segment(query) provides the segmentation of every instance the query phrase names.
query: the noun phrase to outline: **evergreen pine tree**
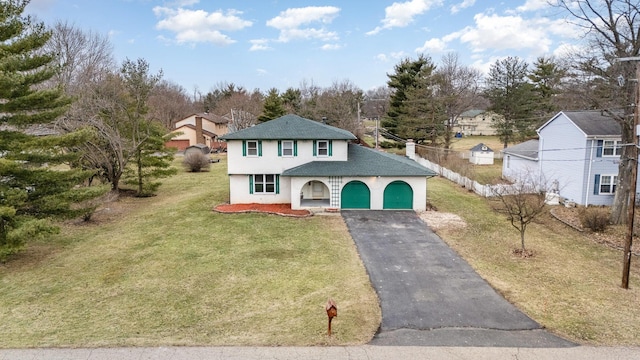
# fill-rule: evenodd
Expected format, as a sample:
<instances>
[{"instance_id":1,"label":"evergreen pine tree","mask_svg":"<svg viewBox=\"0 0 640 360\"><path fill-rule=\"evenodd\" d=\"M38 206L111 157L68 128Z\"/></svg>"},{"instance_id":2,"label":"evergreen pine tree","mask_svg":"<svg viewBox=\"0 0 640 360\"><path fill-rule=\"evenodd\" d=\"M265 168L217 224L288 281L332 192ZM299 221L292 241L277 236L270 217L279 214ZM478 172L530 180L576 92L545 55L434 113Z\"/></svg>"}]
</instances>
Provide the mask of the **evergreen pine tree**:
<instances>
[{"instance_id":1,"label":"evergreen pine tree","mask_svg":"<svg viewBox=\"0 0 640 360\"><path fill-rule=\"evenodd\" d=\"M281 98L277 89L273 88L269 90L267 95L264 101L264 105L263 112L258 118L259 121L262 122L268 121L282 116L286 114L286 111L284 107L282 98Z\"/></svg>"},{"instance_id":2,"label":"evergreen pine tree","mask_svg":"<svg viewBox=\"0 0 640 360\"><path fill-rule=\"evenodd\" d=\"M71 100L64 96L61 88L47 88L46 83L56 72L52 64L54 56L41 50L51 36L42 23L35 23L29 16L22 16L28 0L0 1L0 260L19 250L26 241L58 230L47 220L54 217L74 217L91 213L96 207L89 200L103 193L103 187L77 187L90 176L89 172L61 167L53 169L54 165L71 164L76 158L76 154L65 150L69 147L86 140L89 135L85 130L61 136L36 136L27 131L28 125L48 124L64 113Z\"/></svg>"}]
</instances>

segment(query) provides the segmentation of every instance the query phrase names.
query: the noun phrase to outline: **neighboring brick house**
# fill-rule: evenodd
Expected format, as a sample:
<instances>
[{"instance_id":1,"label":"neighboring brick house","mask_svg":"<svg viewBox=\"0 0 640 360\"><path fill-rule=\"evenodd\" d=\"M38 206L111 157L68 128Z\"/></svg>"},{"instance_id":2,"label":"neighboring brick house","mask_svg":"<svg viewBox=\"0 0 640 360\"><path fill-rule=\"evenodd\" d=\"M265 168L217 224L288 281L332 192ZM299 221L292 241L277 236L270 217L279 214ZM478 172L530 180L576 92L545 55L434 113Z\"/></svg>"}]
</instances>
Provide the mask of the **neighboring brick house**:
<instances>
[{"instance_id":1,"label":"neighboring brick house","mask_svg":"<svg viewBox=\"0 0 640 360\"><path fill-rule=\"evenodd\" d=\"M317 207L339 209L411 209L420 211L426 209L427 178L437 174L406 157L381 152L352 143L357 138L348 131L294 115L285 116L222 136L228 144L228 172L230 179L230 203L290 203L293 209Z\"/></svg>"}]
</instances>

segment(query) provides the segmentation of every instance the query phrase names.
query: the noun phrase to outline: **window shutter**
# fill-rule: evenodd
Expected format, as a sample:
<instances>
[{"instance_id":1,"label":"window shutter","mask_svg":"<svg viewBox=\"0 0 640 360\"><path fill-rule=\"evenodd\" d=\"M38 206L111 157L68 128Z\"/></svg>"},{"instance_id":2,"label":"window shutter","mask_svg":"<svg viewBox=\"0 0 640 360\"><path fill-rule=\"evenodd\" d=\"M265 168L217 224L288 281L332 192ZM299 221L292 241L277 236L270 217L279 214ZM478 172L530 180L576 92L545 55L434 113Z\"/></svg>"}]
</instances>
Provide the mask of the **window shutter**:
<instances>
[{"instance_id":1,"label":"window shutter","mask_svg":"<svg viewBox=\"0 0 640 360\"><path fill-rule=\"evenodd\" d=\"M249 184L250 186L249 193L252 194L254 193L254 182L253 175L249 175Z\"/></svg>"},{"instance_id":2,"label":"window shutter","mask_svg":"<svg viewBox=\"0 0 640 360\"><path fill-rule=\"evenodd\" d=\"M317 156L317 141L315 140L313 140L313 155L314 157Z\"/></svg>"},{"instance_id":3,"label":"window shutter","mask_svg":"<svg viewBox=\"0 0 640 360\"><path fill-rule=\"evenodd\" d=\"M275 188L276 194L279 194L280 192L280 186L279 182L280 178L280 175L276 174L275 177Z\"/></svg>"},{"instance_id":4,"label":"window shutter","mask_svg":"<svg viewBox=\"0 0 640 360\"><path fill-rule=\"evenodd\" d=\"M261 157L262 155L262 141L258 141L258 156Z\"/></svg>"},{"instance_id":5,"label":"window shutter","mask_svg":"<svg viewBox=\"0 0 640 360\"><path fill-rule=\"evenodd\" d=\"M328 145L328 156L332 156L332 140L329 140Z\"/></svg>"},{"instance_id":6,"label":"window shutter","mask_svg":"<svg viewBox=\"0 0 640 360\"><path fill-rule=\"evenodd\" d=\"M278 156L281 157L282 155L282 141L280 140L278 140Z\"/></svg>"},{"instance_id":7,"label":"window shutter","mask_svg":"<svg viewBox=\"0 0 640 360\"><path fill-rule=\"evenodd\" d=\"M601 174L596 174L595 177L594 190L594 194L597 195L599 194L600 175Z\"/></svg>"},{"instance_id":8,"label":"window shutter","mask_svg":"<svg viewBox=\"0 0 640 360\"><path fill-rule=\"evenodd\" d=\"M603 140L597 140L596 157L602 157L603 147ZM598 178L599 180L599 177Z\"/></svg>"},{"instance_id":9,"label":"window shutter","mask_svg":"<svg viewBox=\"0 0 640 360\"><path fill-rule=\"evenodd\" d=\"M246 140L243 140L242 143L242 156L245 157L246 157L247 153L247 145Z\"/></svg>"},{"instance_id":10,"label":"window shutter","mask_svg":"<svg viewBox=\"0 0 640 360\"><path fill-rule=\"evenodd\" d=\"M294 156L298 156L297 140L294 140L294 146L293 144L294 148L293 150L294 152Z\"/></svg>"}]
</instances>

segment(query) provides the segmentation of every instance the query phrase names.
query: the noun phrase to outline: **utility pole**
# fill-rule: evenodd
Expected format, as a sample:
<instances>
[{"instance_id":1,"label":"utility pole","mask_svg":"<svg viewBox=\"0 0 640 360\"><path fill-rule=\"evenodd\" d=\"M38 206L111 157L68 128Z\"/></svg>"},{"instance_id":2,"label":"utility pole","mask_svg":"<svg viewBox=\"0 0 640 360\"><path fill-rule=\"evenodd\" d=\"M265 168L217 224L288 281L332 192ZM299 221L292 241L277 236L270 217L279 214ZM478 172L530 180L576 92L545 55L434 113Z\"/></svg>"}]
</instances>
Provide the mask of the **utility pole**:
<instances>
[{"instance_id":1,"label":"utility pole","mask_svg":"<svg viewBox=\"0 0 640 360\"><path fill-rule=\"evenodd\" d=\"M628 57L624 58L620 58L619 61L636 61L636 79L634 111L634 124L633 129L635 137L629 161L633 162L631 173L632 179L629 197L628 212L628 227L624 247L622 282L621 287L625 289L629 289L629 279L631 263L631 251L633 240L635 213L636 192L638 175L638 142L640 118L640 57Z\"/></svg>"}]
</instances>

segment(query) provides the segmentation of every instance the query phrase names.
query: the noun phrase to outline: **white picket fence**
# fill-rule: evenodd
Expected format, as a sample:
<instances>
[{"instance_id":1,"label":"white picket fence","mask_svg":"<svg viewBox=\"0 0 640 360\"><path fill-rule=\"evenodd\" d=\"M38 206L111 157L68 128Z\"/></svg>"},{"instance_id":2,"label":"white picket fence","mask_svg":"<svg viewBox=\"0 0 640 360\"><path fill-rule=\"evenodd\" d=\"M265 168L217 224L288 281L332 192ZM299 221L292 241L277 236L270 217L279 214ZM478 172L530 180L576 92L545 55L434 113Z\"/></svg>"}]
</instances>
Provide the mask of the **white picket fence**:
<instances>
[{"instance_id":1,"label":"white picket fence","mask_svg":"<svg viewBox=\"0 0 640 360\"><path fill-rule=\"evenodd\" d=\"M505 184L491 185L484 185L459 174L421 157L416 154L416 162L425 167L435 172L453 182L472 191L481 196L486 197L492 197L497 195L495 194L515 194L520 192L523 190L523 186ZM531 192L537 191L532 187Z\"/></svg>"}]
</instances>

